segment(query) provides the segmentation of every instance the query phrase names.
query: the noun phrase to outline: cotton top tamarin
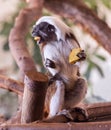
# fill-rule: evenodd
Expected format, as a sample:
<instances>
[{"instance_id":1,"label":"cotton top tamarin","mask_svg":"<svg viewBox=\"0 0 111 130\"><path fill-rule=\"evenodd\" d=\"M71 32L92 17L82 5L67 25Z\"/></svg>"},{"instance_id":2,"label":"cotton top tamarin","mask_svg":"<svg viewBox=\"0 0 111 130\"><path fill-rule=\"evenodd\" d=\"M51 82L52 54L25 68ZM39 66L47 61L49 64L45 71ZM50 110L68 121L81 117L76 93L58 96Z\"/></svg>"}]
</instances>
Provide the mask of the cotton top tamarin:
<instances>
[{"instance_id":1,"label":"cotton top tamarin","mask_svg":"<svg viewBox=\"0 0 111 130\"><path fill-rule=\"evenodd\" d=\"M52 91L53 87L49 87L48 91L46 97L46 103L48 97L47 95L51 95L51 97L49 101L49 117L53 116L63 109L66 109L74 107L83 99L86 93L87 87L85 80L80 77L79 68L79 67L78 63L73 64L69 63L69 55L74 48L80 48L80 46L73 33L70 27L69 28L66 24L56 17L48 16L44 16L39 19L36 23L33 28L32 35L36 39L38 44L39 44L41 53L43 60L44 65L50 73L51 77L50 82L54 81L55 86L54 91L53 93ZM79 59L78 62L85 59L86 55L85 55L84 51L82 51L76 55L80 58Z\"/></svg>"}]
</instances>

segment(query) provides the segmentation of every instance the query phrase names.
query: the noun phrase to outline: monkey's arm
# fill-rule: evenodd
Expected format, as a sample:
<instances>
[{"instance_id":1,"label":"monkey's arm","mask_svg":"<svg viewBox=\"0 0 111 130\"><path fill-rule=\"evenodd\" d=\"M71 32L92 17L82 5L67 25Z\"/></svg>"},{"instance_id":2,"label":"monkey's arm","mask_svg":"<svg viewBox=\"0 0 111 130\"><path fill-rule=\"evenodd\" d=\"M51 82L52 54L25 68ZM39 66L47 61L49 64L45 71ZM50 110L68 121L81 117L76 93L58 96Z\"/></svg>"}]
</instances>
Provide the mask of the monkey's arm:
<instances>
[{"instance_id":1,"label":"monkey's arm","mask_svg":"<svg viewBox=\"0 0 111 130\"><path fill-rule=\"evenodd\" d=\"M45 66L48 67L55 69L56 68L56 64L54 63L55 62L49 59L47 57L45 61Z\"/></svg>"}]
</instances>

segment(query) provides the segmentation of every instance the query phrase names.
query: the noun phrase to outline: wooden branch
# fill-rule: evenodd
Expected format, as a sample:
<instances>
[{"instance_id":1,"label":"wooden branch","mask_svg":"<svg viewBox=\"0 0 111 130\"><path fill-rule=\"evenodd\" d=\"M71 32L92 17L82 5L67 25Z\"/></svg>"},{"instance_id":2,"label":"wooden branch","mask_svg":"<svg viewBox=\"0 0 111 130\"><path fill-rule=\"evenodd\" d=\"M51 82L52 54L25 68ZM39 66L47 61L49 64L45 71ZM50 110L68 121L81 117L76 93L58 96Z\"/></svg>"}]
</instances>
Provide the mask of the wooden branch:
<instances>
[{"instance_id":1,"label":"wooden branch","mask_svg":"<svg viewBox=\"0 0 111 130\"><path fill-rule=\"evenodd\" d=\"M49 0L45 1L45 7L50 10L50 11L67 18L67 19L71 19L75 22L83 27L83 29L90 33L95 39L96 40L97 40L99 44L103 47L111 54L111 30L105 22L97 17L97 15L83 3L79 2L77 2L74 0L65 0L67 1L61 0L57 0L51 1L53 0Z\"/></svg>"},{"instance_id":2,"label":"wooden branch","mask_svg":"<svg viewBox=\"0 0 111 130\"><path fill-rule=\"evenodd\" d=\"M48 78L44 74L33 71L29 71L31 72L27 72L25 76L25 86L23 98L22 106L21 123L29 123L37 120L41 120L43 117L44 104L45 98L48 82Z\"/></svg>"},{"instance_id":3,"label":"wooden branch","mask_svg":"<svg viewBox=\"0 0 111 130\"><path fill-rule=\"evenodd\" d=\"M41 15L43 0L39 1L40 0L30 0L26 1L28 2L28 7L20 11L20 12L17 18L16 19L14 26L10 33L9 40L9 46L12 54L16 61L16 62L20 69L22 73L32 70L36 71L36 68L33 60L29 53L29 52L26 47L25 37L27 33L30 30L28 30L30 25L33 21L38 19Z\"/></svg>"},{"instance_id":4,"label":"wooden branch","mask_svg":"<svg viewBox=\"0 0 111 130\"><path fill-rule=\"evenodd\" d=\"M52 123L46 124L48 123L44 123L32 124L34 123L30 124L26 124L20 125L22 124L12 125L8 125L0 126L0 130L53 130L51 129L56 130L71 130L69 129L74 130L110 130L111 126L111 121L107 121L103 122L92 122L76 123Z\"/></svg>"},{"instance_id":5,"label":"wooden branch","mask_svg":"<svg viewBox=\"0 0 111 130\"><path fill-rule=\"evenodd\" d=\"M111 121L111 102L107 102L105 103L97 103L91 104L86 107L86 110L88 114L88 120L91 121L97 121L106 120L110 119Z\"/></svg>"},{"instance_id":6,"label":"wooden branch","mask_svg":"<svg viewBox=\"0 0 111 130\"><path fill-rule=\"evenodd\" d=\"M21 121L21 109L17 111L16 114L17 115L12 116L9 120L5 121L2 125L15 124L19 124Z\"/></svg>"},{"instance_id":7,"label":"wooden branch","mask_svg":"<svg viewBox=\"0 0 111 130\"><path fill-rule=\"evenodd\" d=\"M6 89L10 91L12 91L20 95L23 95L24 85L23 87L24 84L23 83L12 79L2 75L0 75L0 88Z\"/></svg>"}]
</instances>

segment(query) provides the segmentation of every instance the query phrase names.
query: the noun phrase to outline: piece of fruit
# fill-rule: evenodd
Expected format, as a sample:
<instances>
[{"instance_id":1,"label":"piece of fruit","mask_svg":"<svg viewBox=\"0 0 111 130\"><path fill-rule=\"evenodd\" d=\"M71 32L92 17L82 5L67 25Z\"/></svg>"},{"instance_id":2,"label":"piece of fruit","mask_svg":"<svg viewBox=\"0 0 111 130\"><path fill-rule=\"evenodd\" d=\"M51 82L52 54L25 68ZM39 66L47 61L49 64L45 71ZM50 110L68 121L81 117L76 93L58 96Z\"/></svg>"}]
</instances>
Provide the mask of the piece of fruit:
<instances>
[{"instance_id":1,"label":"piece of fruit","mask_svg":"<svg viewBox=\"0 0 111 130\"><path fill-rule=\"evenodd\" d=\"M76 55L81 52L81 48L74 48L69 55L69 63L73 64L77 62L77 60L78 62L80 58Z\"/></svg>"},{"instance_id":2,"label":"piece of fruit","mask_svg":"<svg viewBox=\"0 0 111 130\"><path fill-rule=\"evenodd\" d=\"M39 41L41 39L39 38L41 37L37 36L33 38L35 39L33 40Z\"/></svg>"}]
</instances>

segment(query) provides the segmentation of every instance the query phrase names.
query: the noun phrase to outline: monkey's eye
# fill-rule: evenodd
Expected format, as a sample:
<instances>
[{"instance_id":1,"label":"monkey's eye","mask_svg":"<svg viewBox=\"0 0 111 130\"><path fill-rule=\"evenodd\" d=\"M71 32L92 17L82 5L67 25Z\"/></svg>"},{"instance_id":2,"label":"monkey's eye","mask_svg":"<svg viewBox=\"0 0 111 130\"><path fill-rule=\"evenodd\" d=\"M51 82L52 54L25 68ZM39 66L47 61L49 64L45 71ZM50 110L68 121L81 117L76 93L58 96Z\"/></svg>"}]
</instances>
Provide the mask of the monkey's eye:
<instances>
[{"instance_id":1,"label":"monkey's eye","mask_svg":"<svg viewBox=\"0 0 111 130\"><path fill-rule=\"evenodd\" d=\"M55 30L55 29L52 25L48 25L48 32L54 32Z\"/></svg>"}]
</instances>

